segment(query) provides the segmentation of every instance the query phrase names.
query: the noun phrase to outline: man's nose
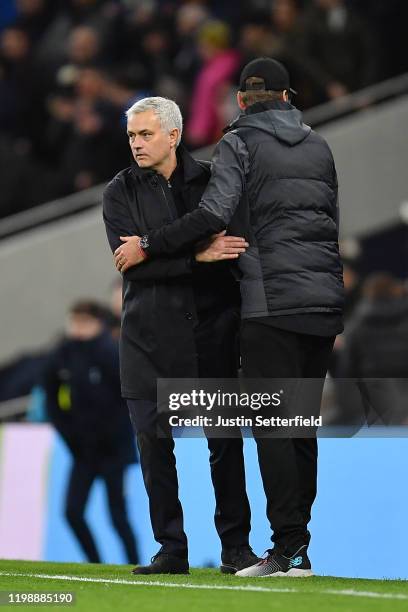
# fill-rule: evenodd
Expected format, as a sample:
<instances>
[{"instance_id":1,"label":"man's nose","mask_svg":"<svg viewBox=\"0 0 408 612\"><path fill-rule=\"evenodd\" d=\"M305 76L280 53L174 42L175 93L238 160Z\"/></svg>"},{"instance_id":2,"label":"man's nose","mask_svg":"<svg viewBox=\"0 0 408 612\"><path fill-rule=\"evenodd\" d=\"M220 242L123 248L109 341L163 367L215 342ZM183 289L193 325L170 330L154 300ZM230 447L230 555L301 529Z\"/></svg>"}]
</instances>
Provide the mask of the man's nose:
<instances>
[{"instance_id":1,"label":"man's nose","mask_svg":"<svg viewBox=\"0 0 408 612\"><path fill-rule=\"evenodd\" d=\"M141 149L142 147L143 142L141 138L137 137L136 136L133 142L133 148L137 150Z\"/></svg>"}]
</instances>

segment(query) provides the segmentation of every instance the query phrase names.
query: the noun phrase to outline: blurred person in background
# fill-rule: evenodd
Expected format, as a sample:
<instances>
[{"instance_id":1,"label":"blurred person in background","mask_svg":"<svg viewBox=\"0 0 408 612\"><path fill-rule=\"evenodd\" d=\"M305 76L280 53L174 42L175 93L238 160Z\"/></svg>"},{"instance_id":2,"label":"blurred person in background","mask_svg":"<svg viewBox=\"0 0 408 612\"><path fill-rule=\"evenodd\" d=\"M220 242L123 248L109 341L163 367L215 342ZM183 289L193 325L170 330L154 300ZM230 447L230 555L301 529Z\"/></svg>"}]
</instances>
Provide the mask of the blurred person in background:
<instances>
[{"instance_id":1,"label":"blurred person in background","mask_svg":"<svg viewBox=\"0 0 408 612\"><path fill-rule=\"evenodd\" d=\"M58 180L60 190L64 191L63 182L68 183L64 188L72 190L72 180L75 184L75 172L87 167L93 170L89 182L93 184L110 176L112 168L119 169L129 158L126 140L118 129L126 124L125 110L134 102L143 97L146 91L138 89L138 75L129 75L126 69L108 70L93 65L77 70L73 83L65 87L57 88L48 99L49 120L44 135L44 141L48 160L57 170L61 167L61 175ZM94 115L95 121L86 127L80 120L81 114L86 111L87 116ZM71 147L75 148L72 158L73 170L70 162L63 161L65 156L69 156ZM101 139L105 138L105 145L101 145ZM64 141L64 147L60 146Z\"/></svg>"},{"instance_id":2,"label":"blurred person in background","mask_svg":"<svg viewBox=\"0 0 408 612\"><path fill-rule=\"evenodd\" d=\"M46 114L44 101L45 97L44 79L33 58L32 44L26 31L20 27L12 25L4 29L0 35L0 190L2 195L0 205L0 217L23 210L53 196L53 180L51 174L41 160L43 131Z\"/></svg>"},{"instance_id":3,"label":"blurred person in background","mask_svg":"<svg viewBox=\"0 0 408 612\"><path fill-rule=\"evenodd\" d=\"M71 30L67 42L67 62L77 66L84 66L95 63L101 56L102 48L102 43L99 32L95 27L91 27L87 25L79 25Z\"/></svg>"},{"instance_id":4,"label":"blurred person in background","mask_svg":"<svg viewBox=\"0 0 408 612\"><path fill-rule=\"evenodd\" d=\"M126 139L120 136L118 130L122 122L123 101L136 95L128 89L118 89L106 73L96 67L81 68L76 75L73 88L63 89L50 99L49 106L52 117L47 129L47 147L56 167L56 188L59 195L92 187L111 176L112 168L117 170L127 162L129 156ZM60 147L63 140L64 146Z\"/></svg>"},{"instance_id":5,"label":"blurred person in background","mask_svg":"<svg viewBox=\"0 0 408 612\"><path fill-rule=\"evenodd\" d=\"M92 485L96 478L102 478L106 487L110 516L114 527L123 544L128 562L138 563L138 555L135 538L127 516L124 482L126 468L137 460L135 442L125 404L120 395L119 368L119 353L117 343L105 327L106 310L97 303L92 301L79 301L72 305L67 318L66 335L49 354L44 370L43 385L46 395L48 418L63 438L72 455L72 463L66 495L65 515L89 562L100 562L101 558L94 539L85 519L85 509Z\"/></svg>"},{"instance_id":6,"label":"blurred person in background","mask_svg":"<svg viewBox=\"0 0 408 612\"><path fill-rule=\"evenodd\" d=\"M31 43L25 30L13 26L3 31L0 38L0 129L6 139L2 149L0 143L0 156L10 169L8 174L2 173L0 180L3 194L1 215L22 210L31 206L96 184L112 173L112 161L118 156L118 169L123 165L120 152L127 154L125 144L117 139L117 130L109 130L112 120L120 122L118 109L116 119L112 118L113 108L106 105L103 109L97 97L88 95L91 86L80 85L85 79L85 71L79 64L62 67L57 77L62 82L59 86L62 94L45 100L46 94L53 88L52 81L44 83L51 73L43 71L34 56ZM92 32L85 32L92 38L83 53L72 57L72 61L95 59L97 45ZM108 149L110 144L115 155Z\"/></svg>"},{"instance_id":7,"label":"blurred person in background","mask_svg":"<svg viewBox=\"0 0 408 612\"><path fill-rule=\"evenodd\" d=\"M142 55L143 61L148 77L148 82L149 88L159 92L159 87L160 79L165 76L172 73L172 44L170 32L166 29L164 24L159 23L152 26L146 31L143 34L141 43L142 47Z\"/></svg>"},{"instance_id":8,"label":"blurred person in background","mask_svg":"<svg viewBox=\"0 0 408 612\"><path fill-rule=\"evenodd\" d=\"M110 104L117 111L121 126L126 129L126 110L137 101L149 95L149 90L145 87L146 81L144 69L138 71L138 66L121 69L116 67L106 73L106 80L103 95L103 99L106 104Z\"/></svg>"},{"instance_id":9,"label":"blurred person in background","mask_svg":"<svg viewBox=\"0 0 408 612\"><path fill-rule=\"evenodd\" d=\"M350 319L345 340L345 348L342 361L342 371L345 376L369 378L382 377L408 377L408 295L401 281L385 273L377 273L367 278L362 287L362 300Z\"/></svg>"},{"instance_id":10,"label":"blurred person in background","mask_svg":"<svg viewBox=\"0 0 408 612\"><path fill-rule=\"evenodd\" d=\"M58 3L53 2L53 0L15 0L17 12L15 24L24 29L29 36L32 43L36 43L41 40L49 25L52 21L58 8Z\"/></svg>"},{"instance_id":11,"label":"blurred person in background","mask_svg":"<svg viewBox=\"0 0 408 612\"><path fill-rule=\"evenodd\" d=\"M278 45L277 40L272 31L271 24L267 14L263 13L259 13L249 16L241 28L238 43L241 56L241 63L244 65L257 57L264 56L262 57L272 56L277 50Z\"/></svg>"},{"instance_id":12,"label":"blurred person in background","mask_svg":"<svg viewBox=\"0 0 408 612\"><path fill-rule=\"evenodd\" d=\"M116 129L118 121L114 121L112 109L97 104L93 104L86 100L78 99L75 105L71 132L64 148L60 162L58 189L63 193L83 190L96 185L110 176L113 168L118 169L128 157L124 141L118 141ZM112 156L111 150L115 150L115 162Z\"/></svg>"},{"instance_id":13,"label":"blurred person in background","mask_svg":"<svg viewBox=\"0 0 408 612\"><path fill-rule=\"evenodd\" d=\"M240 59L238 51L231 46L231 33L227 24L219 21L210 21L203 26L198 35L198 46L200 55L203 61L203 66L197 76L192 95L189 121L186 126L186 140L191 147L200 147L213 143L221 137L224 122L219 111L222 100L228 93L230 85L239 69Z\"/></svg>"},{"instance_id":14,"label":"blurred person in background","mask_svg":"<svg viewBox=\"0 0 408 612\"><path fill-rule=\"evenodd\" d=\"M305 52L307 37L303 12L299 0L272 0L270 15L273 33L277 42L277 50L271 55L280 61L287 67L290 74L293 86L299 93L296 100L298 108L305 109L312 107L322 101L318 78L314 70L314 63Z\"/></svg>"},{"instance_id":15,"label":"blurred person in background","mask_svg":"<svg viewBox=\"0 0 408 612\"><path fill-rule=\"evenodd\" d=\"M103 64L102 45L102 41L100 33L93 27L85 25L79 25L70 30L67 38L65 51L59 61L48 62L46 67L44 68L53 87L74 87L80 73L81 69L97 67Z\"/></svg>"},{"instance_id":16,"label":"blurred person in background","mask_svg":"<svg viewBox=\"0 0 408 612\"><path fill-rule=\"evenodd\" d=\"M204 24L209 19L210 15L207 7L202 4L190 3L184 3L177 9L176 18L177 50L174 59L174 64L177 77L180 78L187 92L191 91L194 82L201 65L201 61L197 41L198 33Z\"/></svg>"},{"instance_id":17,"label":"blurred person in background","mask_svg":"<svg viewBox=\"0 0 408 612\"><path fill-rule=\"evenodd\" d=\"M254 11L245 22L241 29L239 47L243 57L242 67L257 57L272 57L283 63L291 74L291 82L298 95L296 101L298 108L305 109L325 100L322 96L320 84L314 70L314 62L310 60L305 52L306 43L304 18L300 3L296 0L273 0L267 9Z\"/></svg>"},{"instance_id":18,"label":"blurred person in background","mask_svg":"<svg viewBox=\"0 0 408 612\"><path fill-rule=\"evenodd\" d=\"M44 95L44 83L40 72L33 61L32 54L32 45L29 37L25 30L16 26L9 26L0 35L0 131L14 138L19 138L21 145L28 151L35 145L44 115L43 109Z\"/></svg>"},{"instance_id":19,"label":"blurred person in background","mask_svg":"<svg viewBox=\"0 0 408 612\"><path fill-rule=\"evenodd\" d=\"M104 190L103 213L109 244L124 282L121 339L121 377L122 395L126 398L138 443L144 480L149 500L150 516L155 539L162 546L149 565L135 568L133 574L189 574L188 544L183 524L183 512L179 498L174 442L169 424L159 422L157 402L157 378L236 378L238 369L237 338L239 319L239 289L226 260L236 258L243 248L234 249L235 237L218 236L196 249L189 249L174 257L163 257L133 268L131 259L140 252L137 235L196 208L210 177L209 163L194 160L181 143L182 119L179 107L171 100L153 96L137 103L127 111L129 144L136 162L116 176ZM222 546L222 571L229 574L258 560L249 545L250 509L246 493L242 436L230 439L209 438L210 466L216 501L214 521Z\"/></svg>"},{"instance_id":20,"label":"blurred person in background","mask_svg":"<svg viewBox=\"0 0 408 612\"><path fill-rule=\"evenodd\" d=\"M349 320L344 339L344 345L339 357L339 376L352 379L356 382L361 395L364 411L364 418L371 424L399 425L408 423L408 293L402 282L387 273L377 273L368 277L362 285L362 299ZM351 392L349 397L343 398L344 403L348 402L349 406L342 406L348 416L351 403L358 416L359 402Z\"/></svg>"},{"instance_id":21,"label":"blurred person in background","mask_svg":"<svg viewBox=\"0 0 408 612\"><path fill-rule=\"evenodd\" d=\"M89 56L89 51L94 44L88 34L92 31L97 33L99 50L114 57L115 47L114 43L118 33L120 12L118 4L112 0L66 0L60 4L54 16L37 45L37 58L45 68L50 65L58 65L63 61L72 45L77 49L82 49L80 54L84 56L84 50ZM74 40L71 34L76 30ZM75 29L85 27L87 30Z\"/></svg>"},{"instance_id":22,"label":"blurred person in background","mask_svg":"<svg viewBox=\"0 0 408 612\"><path fill-rule=\"evenodd\" d=\"M345 0L314 0L308 9L305 20L304 39L304 52L308 59L312 62L316 80L320 83L321 91L330 99L335 99L374 83L377 76L378 63L376 54L377 50L371 28L353 9Z\"/></svg>"},{"instance_id":23,"label":"blurred person in background","mask_svg":"<svg viewBox=\"0 0 408 612\"><path fill-rule=\"evenodd\" d=\"M122 18L120 36L117 40L117 47L122 65L128 67L130 74L131 70L139 72L143 70L144 78L142 85L143 89L158 91L159 82L163 78L172 76L173 70L172 62L176 40L175 39L172 21L166 10L160 10L156 2L145 2L129 3L125 8Z\"/></svg>"}]
</instances>

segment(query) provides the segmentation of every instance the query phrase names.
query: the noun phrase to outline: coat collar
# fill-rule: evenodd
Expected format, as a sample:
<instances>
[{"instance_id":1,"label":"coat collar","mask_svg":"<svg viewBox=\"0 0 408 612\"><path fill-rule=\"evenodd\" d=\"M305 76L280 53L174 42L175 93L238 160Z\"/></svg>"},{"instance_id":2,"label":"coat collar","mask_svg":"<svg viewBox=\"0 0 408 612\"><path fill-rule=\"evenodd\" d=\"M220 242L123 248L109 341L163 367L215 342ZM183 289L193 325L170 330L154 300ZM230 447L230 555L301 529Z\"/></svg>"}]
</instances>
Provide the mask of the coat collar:
<instances>
[{"instance_id":1,"label":"coat collar","mask_svg":"<svg viewBox=\"0 0 408 612\"><path fill-rule=\"evenodd\" d=\"M182 163L185 184L193 181L202 175L206 174L206 170L195 160L184 145L180 144L177 149L177 155L178 163ZM156 171L149 168L140 168L137 163L133 161L131 167L132 175L141 180L151 178L158 175Z\"/></svg>"},{"instance_id":2,"label":"coat collar","mask_svg":"<svg viewBox=\"0 0 408 612\"><path fill-rule=\"evenodd\" d=\"M232 122L223 129L223 133L227 133L237 127L237 124L242 118L270 110L277 110L284 111L297 110L291 103L283 101L275 100L270 101L258 102L248 107L232 120Z\"/></svg>"}]
</instances>

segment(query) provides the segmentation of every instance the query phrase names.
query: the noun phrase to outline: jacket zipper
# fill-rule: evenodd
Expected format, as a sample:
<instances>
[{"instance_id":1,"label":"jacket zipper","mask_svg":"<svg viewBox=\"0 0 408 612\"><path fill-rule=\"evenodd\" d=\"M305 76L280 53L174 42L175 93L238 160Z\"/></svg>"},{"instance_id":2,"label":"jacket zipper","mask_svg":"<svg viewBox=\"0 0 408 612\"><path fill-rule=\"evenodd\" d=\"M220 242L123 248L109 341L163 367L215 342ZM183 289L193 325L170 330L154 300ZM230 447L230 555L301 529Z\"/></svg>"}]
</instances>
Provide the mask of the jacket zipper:
<instances>
[{"instance_id":1,"label":"jacket zipper","mask_svg":"<svg viewBox=\"0 0 408 612\"><path fill-rule=\"evenodd\" d=\"M159 182L160 186L164 199L165 200L169 215L169 217L171 220L175 220L175 218L172 213L168 200L162 185L160 181ZM169 180L167 180L167 184L170 189L171 189L171 185Z\"/></svg>"}]
</instances>

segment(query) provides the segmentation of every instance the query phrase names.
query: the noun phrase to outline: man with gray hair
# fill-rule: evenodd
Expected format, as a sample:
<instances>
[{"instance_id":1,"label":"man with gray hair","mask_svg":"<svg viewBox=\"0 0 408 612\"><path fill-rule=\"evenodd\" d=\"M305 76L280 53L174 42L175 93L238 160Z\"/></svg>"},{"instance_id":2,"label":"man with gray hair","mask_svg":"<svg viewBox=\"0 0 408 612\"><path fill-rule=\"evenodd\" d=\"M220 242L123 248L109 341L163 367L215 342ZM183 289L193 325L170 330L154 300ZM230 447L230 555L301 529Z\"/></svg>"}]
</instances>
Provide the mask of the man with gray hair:
<instances>
[{"instance_id":1,"label":"man with gray hair","mask_svg":"<svg viewBox=\"0 0 408 612\"><path fill-rule=\"evenodd\" d=\"M154 535L162 547L149 565L133 569L134 574L185 573L189 572L187 540L183 527L183 515L179 498L173 439L169 428L158 434L156 378L231 378L237 375L237 334L239 323L239 289L229 269L229 259L236 259L245 249L245 240L219 234L197 249L186 249L174 256L157 258L138 266L133 265L142 252L137 237L171 222L197 208L210 176L210 164L194 160L180 143L182 131L182 118L179 108L173 101L158 97L140 100L127 111L127 134L135 163L118 174L104 190L103 211L109 245L115 254L115 265L123 276L123 308L120 344L121 392L127 401L140 452L142 472L149 499L150 514ZM230 439L208 439L211 473L216 499L215 522L222 546L222 572L231 573L254 564L258 560L249 546L250 512L245 486L243 443L241 437ZM208 272L209 262L217 262Z\"/></svg>"}]
</instances>

